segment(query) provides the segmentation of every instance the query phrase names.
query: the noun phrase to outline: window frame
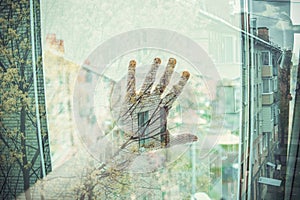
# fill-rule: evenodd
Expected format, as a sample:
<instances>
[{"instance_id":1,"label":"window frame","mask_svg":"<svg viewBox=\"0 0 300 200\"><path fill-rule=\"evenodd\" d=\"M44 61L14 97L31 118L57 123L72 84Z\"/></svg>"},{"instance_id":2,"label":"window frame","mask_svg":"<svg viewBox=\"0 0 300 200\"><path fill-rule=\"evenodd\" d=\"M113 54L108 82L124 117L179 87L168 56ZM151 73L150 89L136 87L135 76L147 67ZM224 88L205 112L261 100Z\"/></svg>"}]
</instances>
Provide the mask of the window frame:
<instances>
[{"instance_id":1,"label":"window frame","mask_svg":"<svg viewBox=\"0 0 300 200\"><path fill-rule=\"evenodd\" d=\"M273 93L274 89L273 86L274 88L273 83L273 79L271 78L263 78L262 81L262 94L268 94ZM266 81L268 82L267 86L268 84L268 88L266 91L265 88L266 86L265 81Z\"/></svg>"},{"instance_id":2,"label":"window frame","mask_svg":"<svg viewBox=\"0 0 300 200\"><path fill-rule=\"evenodd\" d=\"M149 111L145 111L137 113L138 123L138 135L142 137L139 137L139 145L144 145L146 143L147 139L146 137L149 133L149 123L148 125L149 117ZM144 136L141 136L142 135Z\"/></svg>"}]
</instances>

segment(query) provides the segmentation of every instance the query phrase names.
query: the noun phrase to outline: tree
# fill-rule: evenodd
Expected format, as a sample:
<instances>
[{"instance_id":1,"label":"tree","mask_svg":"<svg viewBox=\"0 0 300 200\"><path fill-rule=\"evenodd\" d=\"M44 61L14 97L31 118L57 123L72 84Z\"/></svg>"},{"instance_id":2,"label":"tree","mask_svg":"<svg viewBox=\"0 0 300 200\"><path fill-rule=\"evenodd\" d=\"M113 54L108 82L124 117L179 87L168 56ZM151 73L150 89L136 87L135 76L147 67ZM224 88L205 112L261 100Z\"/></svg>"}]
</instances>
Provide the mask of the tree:
<instances>
[{"instance_id":1,"label":"tree","mask_svg":"<svg viewBox=\"0 0 300 200\"><path fill-rule=\"evenodd\" d=\"M15 198L22 190L26 191L26 199L31 199L29 188L31 184L43 176L51 170L51 165L49 157L48 135L47 130L43 83L42 58L40 42L39 13L39 1L30 2L25 0L17 1L1 0L0 5L1 14L0 17L1 24L0 31L0 86L0 128L1 132L0 137L0 144L1 154L0 161L1 165L0 170L1 183L0 196L5 199L10 198Z\"/></svg>"}]
</instances>

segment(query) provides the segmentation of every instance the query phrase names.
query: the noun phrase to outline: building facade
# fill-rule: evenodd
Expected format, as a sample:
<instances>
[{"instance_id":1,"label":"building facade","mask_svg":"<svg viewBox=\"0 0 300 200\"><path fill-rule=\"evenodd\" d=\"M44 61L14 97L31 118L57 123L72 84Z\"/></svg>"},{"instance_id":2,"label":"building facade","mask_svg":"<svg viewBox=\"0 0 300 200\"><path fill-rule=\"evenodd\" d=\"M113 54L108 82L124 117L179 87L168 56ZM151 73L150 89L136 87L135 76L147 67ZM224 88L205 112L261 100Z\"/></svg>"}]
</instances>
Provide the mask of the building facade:
<instances>
[{"instance_id":1,"label":"building facade","mask_svg":"<svg viewBox=\"0 0 300 200\"><path fill-rule=\"evenodd\" d=\"M80 66L64 58L64 44L63 40L57 39L55 34L50 34L46 36L46 44L44 50L44 63L45 81L47 105L48 122L49 126L49 132L51 135L51 139L50 143L51 147L52 164L53 170L62 164L62 163L70 153L76 149L78 142L74 131L75 125L72 113L72 101L75 78Z\"/></svg>"},{"instance_id":2,"label":"building facade","mask_svg":"<svg viewBox=\"0 0 300 200\"><path fill-rule=\"evenodd\" d=\"M0 58L1 70L1 104L0 109L1 147L1 169L0 182L1 186L0 195L0 199L16 199L19 193L26 191L25 194L27 199L31 199L30 186L51 171L51 163L45 100L44 80L42 60L42 54L40 26L40 5L38 0L30 1L1 1L0 6L1 12L0 16L1 24L0 30L1 34L1 54Z\"/></svg>"},{"instance_id":3,"label":"building facade","mask_svg":"<svg viewBox=\"0 0 300 200\"><path fill-rule=\"evenodd\" d=\"M269 32L267 27L262 27L256 28L256 19L249 19L249 15L244 15L242 19L245 25L241 27L246 31L242 36L243 40L242 58L243 62L242 79L242 112L240 148L240 178L239 199L262 199L266 198L269 192L272 187L280 187L282 182L277 175L280 170L280 160L275 156L278 150L279 140L278 132L279 120L279 104L280 97L278 79L278 73L282 51L269 40Z\"/></svg>"}]
</instances>

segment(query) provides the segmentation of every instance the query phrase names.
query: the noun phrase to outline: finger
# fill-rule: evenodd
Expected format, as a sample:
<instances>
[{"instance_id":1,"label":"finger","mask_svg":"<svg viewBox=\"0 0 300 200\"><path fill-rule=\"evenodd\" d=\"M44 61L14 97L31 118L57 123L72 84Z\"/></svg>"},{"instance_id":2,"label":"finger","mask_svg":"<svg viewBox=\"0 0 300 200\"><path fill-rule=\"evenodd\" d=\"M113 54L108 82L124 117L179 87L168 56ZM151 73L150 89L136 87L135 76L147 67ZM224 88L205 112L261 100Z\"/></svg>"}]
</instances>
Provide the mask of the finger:
<instances>
[{"instance_id":1,"label":"finger","mask_svg":"<svg viewBox=\"0 0 300 200\"><path fill-rule=\"evenodd\" d=\"M131 60L129 64L128 70L127 81L127 89L126 100L129 100L135 97L136 92L135 85L136 83L135 78L135 74L136 62L135 60Z\"/></svg>"},{"instance_id":2,"label":"finger","mask_svg":"<svg viewBox=\"0 0 300 200\"><path fill-rule=\"evenodd\" d=\"M156 87L155 92L159 94L162 94L169 83L174 70L174 68L176 64L176 59L172 58L170 58L167 65L163 75L160 80L159 84Z\"/></svg>"},{"instance_id":3,"label":"finger","mask_svg":"<svg viewBox=\"0 0 300 200\"><path fill-rule=\"evenodd\" d=\"M184 71L178 83L172 87L171 91L162 99L162 107L167 107L165 108L170 109L172 105L177 98L179 96L188 80L190 76L190 73L188 71Z\"/></svg>"},{"instance_id":4,"label":"finger","mask_svg":"<svg viewBox=\"0 0 300 200\"><path fill-rule=\"evenodd\" d=\"M140 94L150 94L150 91L153 84L154 83L157 71L158 68L161 62L161 59L159 58L155 58L152 65L151 64L151 68L147 74L143 84L140 91Z\"/></svg>"}]
</instances>

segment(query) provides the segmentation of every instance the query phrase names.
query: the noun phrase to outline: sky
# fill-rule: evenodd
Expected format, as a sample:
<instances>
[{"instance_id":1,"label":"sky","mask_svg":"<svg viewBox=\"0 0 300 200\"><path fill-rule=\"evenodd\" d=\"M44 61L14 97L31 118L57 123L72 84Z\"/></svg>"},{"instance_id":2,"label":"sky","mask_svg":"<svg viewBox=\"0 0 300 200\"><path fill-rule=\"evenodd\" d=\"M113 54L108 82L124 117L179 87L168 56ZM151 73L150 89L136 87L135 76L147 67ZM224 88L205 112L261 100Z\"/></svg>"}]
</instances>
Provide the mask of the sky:
<instances>
[{"instance_id":1,"label":"sky","mask_svg":"<svg viewBox=\"0 0 300 200\"><path fill-rule=\"evenodd\" d=\"M197 7L204 9L206 7L201 5L201 1L147 1L148 3L141 4L140 1L134 0L127 3L114 0L110 1L86 0L87 1L75 0L66 0L62 1L56 0L49 0L51 1L42 0L42 32L44 40L48 33L55 33L59 39L63 39L65 43L66 52L65 57L81 65L87 57L96 47L113 36L129 30L146 27L153 27L164 28L172 30L177 30L185 35L190 36L192 28L198 22L192 17L197 15ZM292 0L290 7L285 0L273 0L265 1L259 0L253 2L253 16L258 18L258 26L268 26L270 29L270 36L273 42L283 47L292 49L293 45L298 52L300 43L298 37L293 43L292 23L295 25L300 25L300 0ZM236 7L238 0L231 0L232 4ZM291 16L289 21L289 12Z\"/></svg>"},{"instance_id":2,"label":"sky","mask_svg":"<svg viewBox=\"0 0 300 200\"><path fill-rule=\"evenodd\" d=\"M289 5L287 0L278 0L262 1L258 0L253 2L253 8L254 12L253 13L254 17L257 17L258 21L257 20L258 26L265 26L269 27L270 35L271 39L274 43L278 44L282 47L293 50L296 56L300 55L298 54L300 45L299 36L295 35L294 34L295 27L292 25L300 25L300 0L292 0ZM297 31L300 33L300 30Z\"/></svg>"}]
</instances>

